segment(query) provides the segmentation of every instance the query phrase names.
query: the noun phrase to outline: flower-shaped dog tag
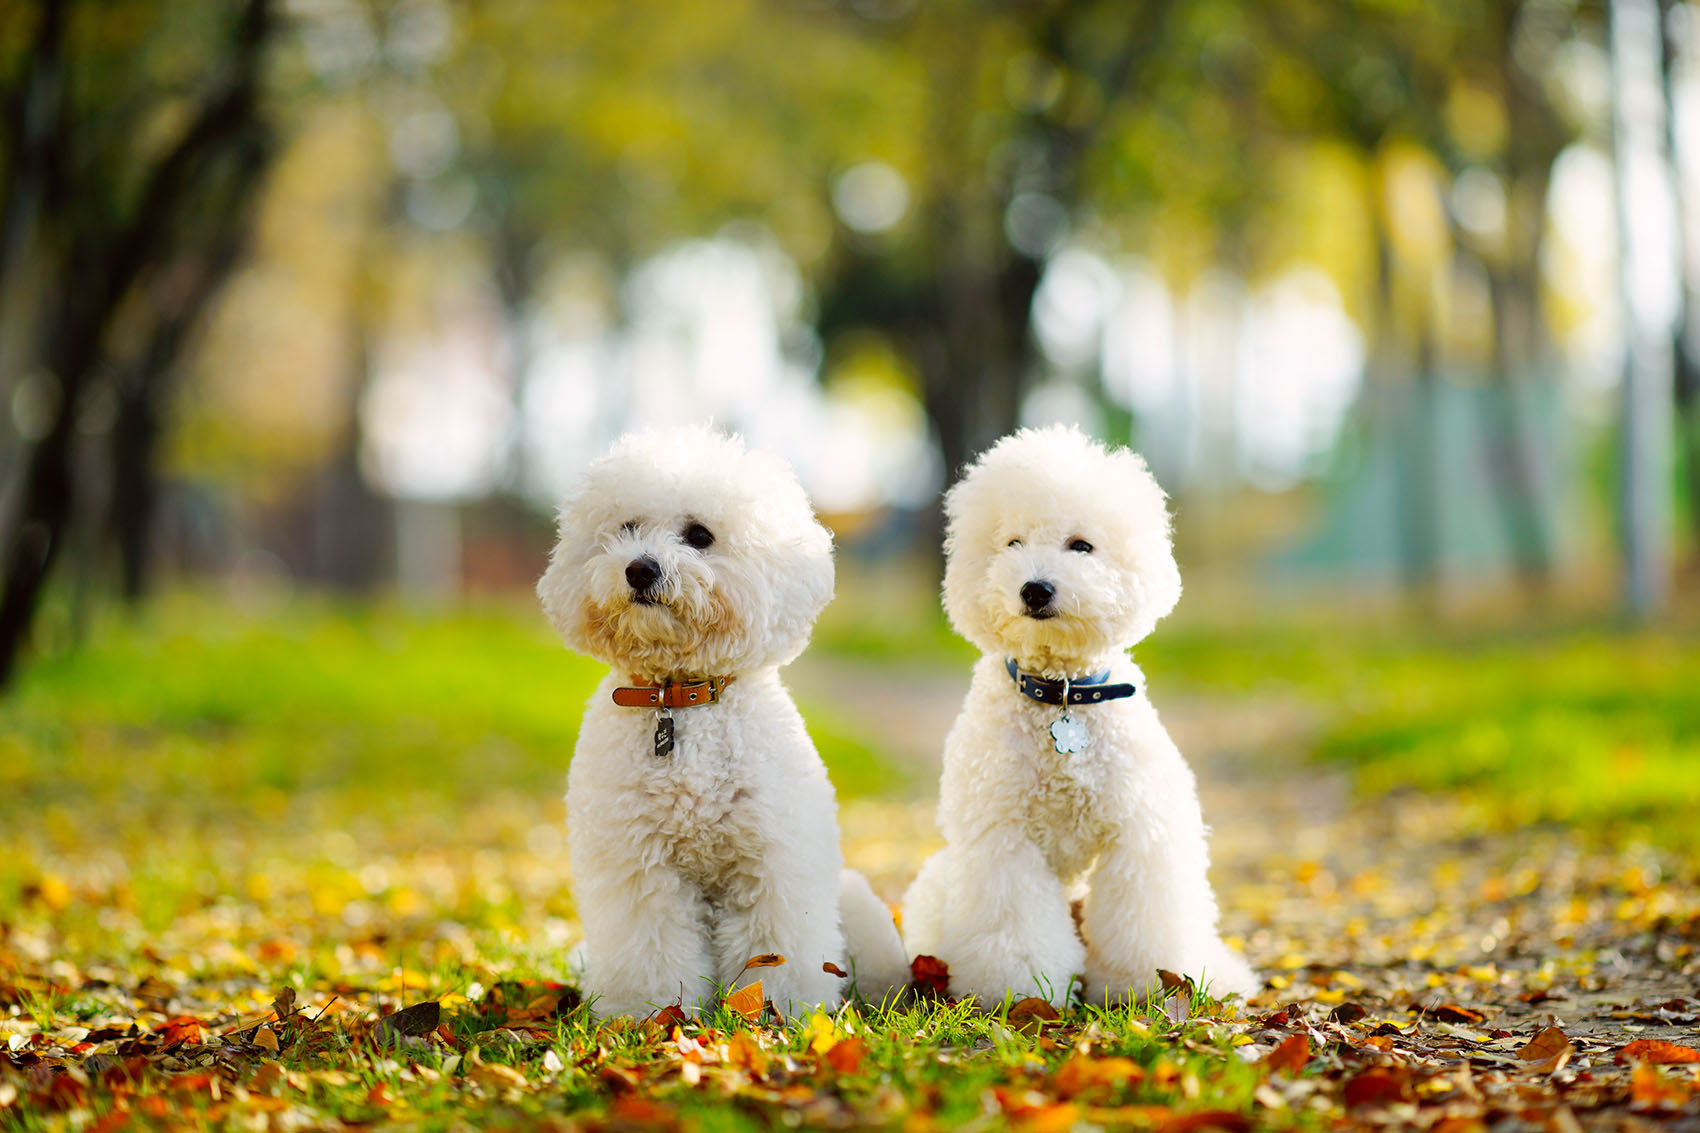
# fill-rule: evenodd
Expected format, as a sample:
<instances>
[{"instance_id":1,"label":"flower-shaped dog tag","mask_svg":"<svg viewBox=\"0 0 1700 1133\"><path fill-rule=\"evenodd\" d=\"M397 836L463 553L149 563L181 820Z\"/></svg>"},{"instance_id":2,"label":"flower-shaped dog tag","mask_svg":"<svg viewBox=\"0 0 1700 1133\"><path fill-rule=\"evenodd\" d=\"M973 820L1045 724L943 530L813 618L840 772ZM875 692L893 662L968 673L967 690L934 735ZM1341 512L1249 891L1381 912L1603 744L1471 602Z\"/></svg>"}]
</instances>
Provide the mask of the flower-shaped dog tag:
<instances>
[{"instance_id":1,"label":"flower-shaped dog tag","mask_svg":"<svg viewBox=\"0 0 1700 1133\"><path fill-rule=\"evenodd\" d=\"M1076 720L1065 710L1064 714L1050 725L1050 730L1056 751L1060 754L1074 754L1084 751L1088 745L1088 733L1084 724Z\"/></svg>"}]
</instances>

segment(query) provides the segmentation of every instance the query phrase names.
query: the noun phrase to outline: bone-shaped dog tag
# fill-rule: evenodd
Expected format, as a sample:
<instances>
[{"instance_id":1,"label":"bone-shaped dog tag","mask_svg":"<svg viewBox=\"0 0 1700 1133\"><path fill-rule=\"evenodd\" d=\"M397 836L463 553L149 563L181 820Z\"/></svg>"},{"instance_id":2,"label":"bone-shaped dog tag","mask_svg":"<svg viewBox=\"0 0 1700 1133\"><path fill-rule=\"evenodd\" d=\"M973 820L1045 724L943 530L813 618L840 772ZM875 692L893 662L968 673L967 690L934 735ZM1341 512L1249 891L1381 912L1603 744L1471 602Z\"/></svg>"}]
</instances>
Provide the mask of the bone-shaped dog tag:
<instances>
[{"instance_id":1,"label":"bone-shaped dog tag","mask_svg":"<svg viewBox=\"0 0 1700 1133\"><path fill-rule=\"evenodd\" d=\"M1074 754L1084 751L1088 745L1088 734L1085 725L1075 719L1065 710L1064 714L1050 725L1050 730L1056 751L1060 754Z\"/></svg>"},{"instance_id":2,"label":"bone-shaped dog tag","mask_svg":"<svg viewBox=\"0 0 1700 1133\"><path fill-rule=\"evenodd\" d=\"M654 738L654 753L657 758L664 758L670 756L674 749L674 723L670 713L665 708L658 713Z\"/></svg>"}]
</instances>

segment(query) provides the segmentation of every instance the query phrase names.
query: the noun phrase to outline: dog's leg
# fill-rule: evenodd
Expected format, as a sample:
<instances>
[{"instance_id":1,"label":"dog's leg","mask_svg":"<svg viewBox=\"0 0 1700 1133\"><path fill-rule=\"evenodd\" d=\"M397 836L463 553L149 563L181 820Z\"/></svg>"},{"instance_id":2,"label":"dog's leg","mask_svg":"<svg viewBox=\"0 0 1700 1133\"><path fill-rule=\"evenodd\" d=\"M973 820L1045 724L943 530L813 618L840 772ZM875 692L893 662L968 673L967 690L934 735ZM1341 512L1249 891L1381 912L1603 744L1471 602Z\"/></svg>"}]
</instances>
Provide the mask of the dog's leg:
<instances>
[{"instance_id":1,"label":"dog's leg","mask_svg":"<svg viewBox=\"0 0 1700 1133\"><path fill-rule=\"evenodd\" d=\"M1086 995L1091 1002L1128 1002L1146 996L1160 967L1207 984L1215 995L1251 994L1258 985L1246 961L1227 948L1217 936L1218 907L1207 877L1207 854L1201 819L1194 831L1180 832L1172 820L1159 836L1130 829L1099 859L1083 909L1082 930L1087 944Z\"/></svg>"},{"instance_id":2,"label":"dog's leg","mask_svg":"<svg viewBox=\"0 0 1700 1133\"><path fill-rule=\"evenodd\" d=\"M887 905L878 898L863 875L851 868L841 871L840 919L849 968L853 971L857 994L865 1002L897 1004L908 984L910 971L903 945Z\"/></svg>"},{"instance_id":3,"label":"dog's leg","mask_svg":"<svg viewBox=\"0 0 1700 1133\"><path fill-rule=\"evenodd\" d=\"M634 862L629 869L593 870L577 867L575 894L585 935L585 990L594 1000L592 1011L599 1018L623 1015L641 1018L668 1004L682 1004L687 1010L713 993L714 966L709 952L705 903L699 890L671 868L655 865L644 867Z\"/></svg>"},{"instance_id":4,"label":"dog's leg","mask_svg":"<svg viewBox=\"0 0 1700 1133\"><path fill-rule=\"evenodd\" d=\"M905 949L910 958L922 955L938 956L942 946L944 907L947 892L946 881L952 868L950 847L935 852L928 858L905 893L902 902L902 933Z\"/></svg>"},{"instance_id":5,"label":"dog's leg","mask_svg":"<svg viewBox=\"0 0 1700 1133\"><path fill-rule=\"evenodd\" d=\"M1036 996L1065 1007L1073 979L1082 969L1085 952L1075 931L1067 893L1036 845L1015 828L996 828L969 842L950 847L936 882L943 894L936 955L949 966L951 992L959 997L975 995L983 1009L992 1009L1011 991L1017 999Z\"/></svg>"},{"instance_id":6,"label":"dog's leg","mask_svg":"<svg viewBox=\"0 0 1700 1133\"><path fill-rule=\"evenodd\" d=\"M787 869L742 876L721 890L715 911L714 950L723 980L739 987L760 979L766 996L785 1017L795 1018L823 1004L836 1005L843 997L842 981L822 968L827 961L842 965L844 956L837 901L839 885L837 861L821 854L821 861L803 862L797 846L773 847L762 857L767 861L786 861ZM787 959L783 965L745 970L744 965L754 955L776 952Z\"/></svg>"}]
</instances>

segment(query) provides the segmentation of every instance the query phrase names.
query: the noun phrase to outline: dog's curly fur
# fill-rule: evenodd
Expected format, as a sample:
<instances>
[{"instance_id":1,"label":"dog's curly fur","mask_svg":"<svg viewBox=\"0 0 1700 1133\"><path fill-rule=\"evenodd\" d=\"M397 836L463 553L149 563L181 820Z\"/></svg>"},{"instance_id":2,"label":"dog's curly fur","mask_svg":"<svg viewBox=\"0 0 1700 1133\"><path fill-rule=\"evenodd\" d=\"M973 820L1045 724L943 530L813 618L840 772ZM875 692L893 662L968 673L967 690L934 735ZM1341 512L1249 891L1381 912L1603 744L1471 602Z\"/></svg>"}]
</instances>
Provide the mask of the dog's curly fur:
<instances>
[{"instance_id":1,"label":"dog's curly fur","mask_svg":"<svg viewBox=\"0 0 1700 1133\"><path fill-rule=\"evenodd\" d=\"M560 511L558 542L538 589L546 614L568 646L612 666L587 707L567 782L568 835L578 908L584 930L584 982L598 1016L645 1015L662 1005L699 1003L720 987L762 978L767 996L788 1015L841 1001L845 988L823 963L855 970L861 994L876 1000L903 986L908 970L891 916L860 875L841 868L834 791L777 669L798 656L833 589L831 542L786 463L703 427L628 435L594 464ZM617 685L731 676L718 704L674 710L676 747L669 757L654 754L655 710L615 706L610 696ZM643 593L628 579L628 566L646 559L659 575ZM780 952L785 964L743 972L748 958Z\"/></svg>"},{"instance_id":2,"label":"dog's curly fur","mask_svg":"<svg viewBox=\"0 0 1700 1133\"><path fill-rule=\"evenodd\" d=\"M1177 604L1182 585L1171 547L1164 495L1136 453L1106 449L1072 428L1018 431L987 450L948 494L944 605L955 629L982 650L966 701L946 741L938 820L947 845L927 861L904 899L904 936L911 955L931 954L947 962L953 994L996 1004L1010 991L1063 1004L1077 975L1089 1001L1123 1002L1145 995L1159 967L1207 981L1217 994L1255 990L1253 972L1217 935L1218 908L1206 875L1209 852L1193 775L1144 695L1142 675L1125 653ZM1006 657L1036 676L1079 679L1109 668L1111 681L1139 685L1137 696L1071 709L1089 732L1089 747L1077 755L1058 754L1048 729L1062 710L1021 696L1006 669ZM1020 594L1030 580L1051 584L1055 598L1035 618Z\"/></svg>"}]
</instances>

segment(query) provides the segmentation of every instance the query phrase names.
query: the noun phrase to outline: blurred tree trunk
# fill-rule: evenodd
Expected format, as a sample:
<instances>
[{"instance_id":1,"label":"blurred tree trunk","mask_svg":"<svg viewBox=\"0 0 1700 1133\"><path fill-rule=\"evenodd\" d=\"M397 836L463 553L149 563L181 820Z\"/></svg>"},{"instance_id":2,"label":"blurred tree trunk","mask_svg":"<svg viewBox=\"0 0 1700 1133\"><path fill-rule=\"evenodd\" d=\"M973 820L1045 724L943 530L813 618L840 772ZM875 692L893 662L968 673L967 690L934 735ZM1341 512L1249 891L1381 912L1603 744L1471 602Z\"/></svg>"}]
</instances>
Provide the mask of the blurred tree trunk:
<instances>
[{"instance_id":1,"label":"blurred tree trunk","mask_svg":"<svg viewBox=\"0 0 1700 1133\"><path fill-rule=\"evenodd\" d=\"M1695 341L1694 321L1700 313L1695 294L1695 277L1689 250L1691 232L1689 203L1684 192L1684 160L1677 111L1677 71L1679 51L1672 17L1683 10L1682 0L1659 0L1664 45L1661 54L1661 78L1665 115L1665 143L1675 185L1676 233L1680 276L1679 305L1673 344L1674 386L1678 440L1682 451L1690 526L1696 560L1700 563L1700 352Z\"/></svg>"},{"instance_id":2,"label":"blurred tree trunk","mask_svg":"<svg viewBox=\"0 0 1700 1133\"><path fill-rule=\"evenodd\" d=\"M111 434L110 525L118 556L122 597L133 606L149 594L152 580L152 534L159 493L158 447L172 371L243 255L251 229L258 183L270 158L270 139L264 130L254 130L233 165L222 206L207 215L209 231L200 246L180 255L150 290L155 300L154 324L139 358L116 376L117 410Z\"/></svg>"},{"instance_id":3,"label":"blurred tree trunk","mask_svg":"<svg viewBox=\"0 0 1700 1133\"><path fill-rule=\"evenodd\" d=\"M833 276L824 284L817 326L824 339L863 326L883 331L908 352L919 373L921 400L934 429L948 483L985 447L1016 427L1035 361L1030 330L1032 302L1044 269L1044 254L1014 247L1005 233L1010 203L1023 191L1047 196L1071 217L1083 200L1084 159L1140 74L1142 64L1164 44L1158 29L1173 7L1173 0L1151 0L1116 12L1117 39L1086 33L1106 10L1084 0L1016 9L1026 20L1022 36L1032 54L1093 87L1090 110L1064 120L1053 107L1016 112L1003 130L1005 151L1042 153L1043 184L1027 184L1014 172L985 173L994 156L981 151L987 136L999 134L977 109L986 34L972 5L940 5L921 17L937 20L932 71L933 112L929 136L931 160L917 221L923 232L919 262L898 264L884 257L880 246L849 238ZM924 538L933 552L939 550L943 516L936 507L928 513Z\"/></svg>"},{"instance_id":4,"label":"blurred tree trunk","mask_svg":"<svg viewBox=\"0 0 1700 1133\"><path fill-rule=\"evenodd\" d=\"M1622 393L1621 492L1625 604L1632 617L1646 618L1665 602L1669 587L1671 533L1670 460L1674 429L1670 327L1663 326L1640 295L1643 273L1660 271L1656 256L1673 254L1669 247L1657 247L1635 215L1649 203L1631 199L1631 164L1638 159L1659 158L1669 170L1663 124L1649 122L1643 106L1660 107L1659 100L1636 99L1635 84L1655 81L1664 49L1660 10L1655 0L1611 0L1608 6L1613 153L1616 176L1616 207L1619 242L1619 281L1625 349Z\"/></svg>"},{"instance_id":5,"label":"blurred tree trunk","mask_svg":"<svg viewBox=\"0 0 1700 1133\"><path fill-rule=\"evenodd\" d=\"M1525 73L1516 53L1517 22L1523 11L1521 0L1501 0L1490 17L1495 64L1503 75L1507 133L1501 165L1506 207L1502 249L1486 258L1492 307L1496 396L1489 399L1490 470L1514 567L1523 586L1538 594L1550 587L1554 560L1552 535L1544 522L1537 441L1528 416L1531 385L1548 353L1540 291L1540 260L1544 242L1545 202L1552 165L1569 140L1567 129L1538 86L1540 77Z\"/></svg>"},{"instance_id":6,"label":"blurred tree trunk","mask_svg":"<svg viewBox=\"0 0 1700 1133\"><path fill-rule=\"evenodd\" d=\"M51 421L26 458L16 509L0 536L0 690L11 680L46 583L61 553L73 514L73 441L86 394L107 362L108 336L121 304L171 251L170 242L201 220L201 185L218 174L219 164L253 144L254 132L266 130L259 99L263 53L272 29L271 0L246 0L221 76L193 113L182 133L144 177L131 209L115 217L84 197L104 202L111 187L94 176L43 182L45 190L28 232L6 238L20 242L36 239L56 258L59 296L41 330L40 365L56 384L57 398ZM80 133L61 96L49 135L54 146L69 146ZM41 6L39 43L49 38L45 28L64 17L63 4L48 0ZM13 181L8 198L31 190ZM62 35L57 46L64 67Z\"/></svg>"}]
</instances>

